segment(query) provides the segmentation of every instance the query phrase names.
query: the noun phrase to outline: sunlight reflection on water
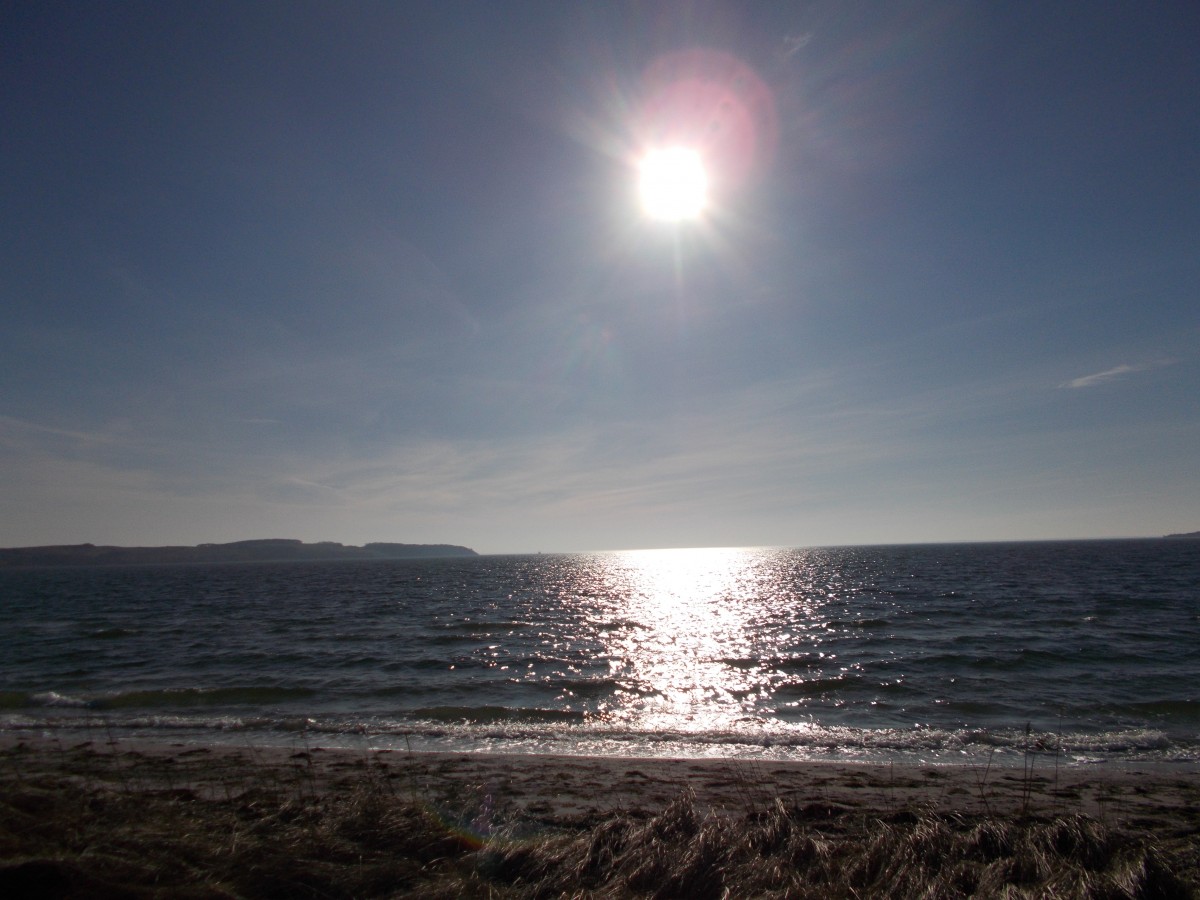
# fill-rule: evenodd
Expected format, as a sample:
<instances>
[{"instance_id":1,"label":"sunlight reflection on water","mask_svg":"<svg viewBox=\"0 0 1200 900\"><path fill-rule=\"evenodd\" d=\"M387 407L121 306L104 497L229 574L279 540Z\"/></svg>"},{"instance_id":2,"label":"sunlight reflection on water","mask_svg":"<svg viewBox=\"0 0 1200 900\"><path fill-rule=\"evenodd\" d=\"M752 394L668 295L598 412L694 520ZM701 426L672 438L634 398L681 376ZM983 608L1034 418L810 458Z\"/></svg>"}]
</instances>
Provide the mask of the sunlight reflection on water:
<instances>
[{"instance_id":1,"label":"sunlight reflection on water","mask_svg":"<svg viewBox=\"0 0 1200 900\"><path fill-rule=\"evenodd\" d=\"M605 570L605 591L624 600L626 617L634 626L607 632L609 665L615 678L634 685L639 698L614 711L626 721L650 730L703 731L731 729L754 718L770 697L772 678L764 679L761 662L778 656L778 629L770 627L772 608L781 602L778 566L773 564L769 551L732 548L634 551L611 555ZM787 618L793 632L803 632L807 623L796 616L796 603Z\"/></svg>"}]
</instances>

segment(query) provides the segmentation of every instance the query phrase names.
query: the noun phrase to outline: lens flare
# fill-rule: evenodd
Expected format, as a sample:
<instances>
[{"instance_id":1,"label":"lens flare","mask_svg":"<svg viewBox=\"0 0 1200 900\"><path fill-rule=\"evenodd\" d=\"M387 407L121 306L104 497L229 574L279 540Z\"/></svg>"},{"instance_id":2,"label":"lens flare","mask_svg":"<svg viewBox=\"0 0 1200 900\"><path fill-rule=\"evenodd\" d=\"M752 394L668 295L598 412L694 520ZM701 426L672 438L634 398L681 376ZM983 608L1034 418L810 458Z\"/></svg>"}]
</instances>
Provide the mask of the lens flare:
<instances>
[{"instance_id":1,"label":"lens flare","mask_svg":"<svg viewBox=\"0 0 1200 900\"><path fill-rule=\"evenodd\" d=\"M749 178L761 176L770 166L778 139L779 127L773 93L750 67L726 52L696 48L659 57L644 73L640 109L633 128L639 147L688 147L703 158L707 181L707 191L715 196L739 189Z\"/></svg>"}]
</instances>

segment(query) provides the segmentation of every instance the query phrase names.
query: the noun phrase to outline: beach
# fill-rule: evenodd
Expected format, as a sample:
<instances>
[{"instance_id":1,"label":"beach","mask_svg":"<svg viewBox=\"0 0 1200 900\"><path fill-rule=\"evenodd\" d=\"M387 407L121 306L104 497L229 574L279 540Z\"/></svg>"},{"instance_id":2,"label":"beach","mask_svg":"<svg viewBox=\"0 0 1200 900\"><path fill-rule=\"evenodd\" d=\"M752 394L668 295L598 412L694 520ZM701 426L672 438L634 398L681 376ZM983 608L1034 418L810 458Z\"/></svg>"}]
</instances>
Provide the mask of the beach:
<instances>
[{"instance_id":1,"label":"beach","mask_svg":"<svg viewBox=\"0 0 1200 900\"><path fill-rule=\"evenodd\" d=\"M1030 753L1020 766L927 766L704 758L679 759L460 753L328 748L301 739L286 747L141 742L97 733L7 732L0 741L0 893L7 897L531 896L1000 896L1194 896L1200 881L1200 778L1192 768L1145 764L1064 767L1052 753Z\"/></svg>"},{"instance_id":2,"label":"beach","mask_svg":"<svg viewBox=\"0 0 1200 900\"><path fill-rule=\"evenodd\" d=\"M1200 746L1195 689L1200 637L1194 602L1200 567L1190 544L1115 541L820 549L750 548L397 561L10 570L0 574L6 598L0 628L9 638L0 665L0 897L427 898L1193 897L1200 885Z\"/></svg>"}]
</instances>

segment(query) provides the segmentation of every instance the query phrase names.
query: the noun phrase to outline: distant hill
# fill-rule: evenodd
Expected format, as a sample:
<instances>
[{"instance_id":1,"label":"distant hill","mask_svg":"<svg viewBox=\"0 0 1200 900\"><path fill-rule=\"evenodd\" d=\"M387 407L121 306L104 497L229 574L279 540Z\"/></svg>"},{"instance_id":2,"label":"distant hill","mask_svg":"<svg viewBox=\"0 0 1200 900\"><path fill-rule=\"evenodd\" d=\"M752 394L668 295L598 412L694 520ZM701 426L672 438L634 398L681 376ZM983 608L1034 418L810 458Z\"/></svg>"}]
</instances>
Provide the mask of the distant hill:
<instances>
[{"instance_id":1,"label":"distant hill","mask_svg":"<svg viewBox=\"0 0 1200 900\"><path fill-rule=\"evenodd\" d=\"M1200 540L1200 531L1195 532L1171 534L1165 536L1166 539L1179 539Z\"/></svg>"},{"instance_id":2,"label":"distant hill","mask_svg":"<svg viewBox=\"0 0 1200 900\"><path fill-rule=\"evenodd\" d=\"M361 547L331 542L307 543L292 539L263 539L193 546L137 547L98 546L87 544L13 548L0 548L0 567L174 564L193 563L264 562L319 560L405 559L417 558L477 556L476 552L468 547L439 544L371 543Z\"/></svg>"}]
</instances>

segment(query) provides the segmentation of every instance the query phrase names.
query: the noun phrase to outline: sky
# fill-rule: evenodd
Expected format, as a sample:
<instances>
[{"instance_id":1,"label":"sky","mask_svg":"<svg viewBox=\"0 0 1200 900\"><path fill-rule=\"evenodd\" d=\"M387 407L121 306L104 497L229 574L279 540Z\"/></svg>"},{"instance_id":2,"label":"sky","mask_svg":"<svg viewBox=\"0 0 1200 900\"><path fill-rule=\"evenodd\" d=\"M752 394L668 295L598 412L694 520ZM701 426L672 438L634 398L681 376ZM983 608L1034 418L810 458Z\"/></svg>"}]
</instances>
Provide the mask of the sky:
<instances>
[{"instance_id":1,"label":"sky","mask_svg":"<svg viewBox=\"0 0 1200 900\"><path fill-rule=\"evenodd\" d=\"M1200 529L1200 12L1195 2L521 2L38 2L0 5L0 544L188 544L261 538L465 544L484 554L698 546L791 546L1160 535ZM651 219L637 201L637 165L649 148L680 137L704 143L712 196L698 220Z\"/></svg>"}]
</instances>

